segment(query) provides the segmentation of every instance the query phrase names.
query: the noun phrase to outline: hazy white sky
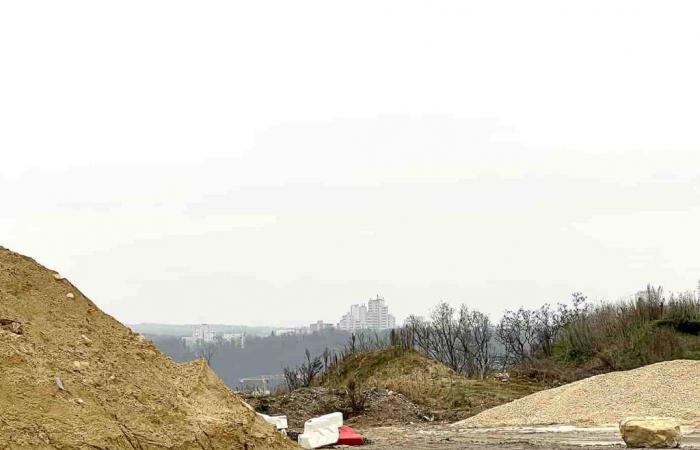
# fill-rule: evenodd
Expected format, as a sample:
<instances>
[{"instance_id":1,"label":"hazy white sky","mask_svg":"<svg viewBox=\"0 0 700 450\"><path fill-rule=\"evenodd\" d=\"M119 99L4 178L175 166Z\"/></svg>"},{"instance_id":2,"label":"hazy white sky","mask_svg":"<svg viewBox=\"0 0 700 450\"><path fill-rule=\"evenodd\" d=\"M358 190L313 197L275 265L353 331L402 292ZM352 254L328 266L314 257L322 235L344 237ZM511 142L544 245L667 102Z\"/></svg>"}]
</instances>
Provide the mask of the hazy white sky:
<instances>
[{"instance_id":1,"label":"hazy white sky","mask_svg":"<svg viewBox=\"0 0 700 450\"><path fill-rule=\"evenodd\" d=\"M196 2L139 0L112 2L1 2L0 10L0 243L63 272L101 307L123 321L299 324L319 319L337 321L350 304L382 293L399 319L411 313L425 314L437 301L466 302L495 316L505 308L566 299L575 290L596 298L619 298L652 281L672 290L694 289L700 276L700 6L699 2L593 1L317 1Z\"/></svg>"}]
</instances>

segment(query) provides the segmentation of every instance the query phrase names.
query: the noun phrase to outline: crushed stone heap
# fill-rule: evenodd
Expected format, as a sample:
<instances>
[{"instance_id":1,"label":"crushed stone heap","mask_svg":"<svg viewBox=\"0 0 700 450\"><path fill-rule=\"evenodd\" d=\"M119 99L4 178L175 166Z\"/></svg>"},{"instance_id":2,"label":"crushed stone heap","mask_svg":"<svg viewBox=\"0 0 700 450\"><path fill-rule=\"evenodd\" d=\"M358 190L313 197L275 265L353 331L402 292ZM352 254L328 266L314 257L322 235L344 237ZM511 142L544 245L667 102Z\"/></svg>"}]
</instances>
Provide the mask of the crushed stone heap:
<instances>
[{"instance_id":1,"label":"crushed stone heap","mask_svg":"<svg viewBox=\"0 0 700 450\"><path fill-rule=\"evenodd\" d=\"M535 393L517 400L485 411L475 416L455 424L456 426L471 427L525 426L560 424L583 426L617 425L624 417L645 416L670 417L678 419L683 425L700 426L700 361L688 360L676 360L653 364L633 370L603 374L551 389Z\"/></svg>"},{"instance_id":2,"label":"crushed stone heap","mask_svg":"<svg viewBox=\"0 0 700 450\"><path fill-rule=\"evenodd\" d=\"M295 447L244 405L202 361L178 365L159 351L149 342L100 310L67 280L30 259L0 247L0 449L42 448L85 449L282 449Z\"/></svg>"}]
</instances>

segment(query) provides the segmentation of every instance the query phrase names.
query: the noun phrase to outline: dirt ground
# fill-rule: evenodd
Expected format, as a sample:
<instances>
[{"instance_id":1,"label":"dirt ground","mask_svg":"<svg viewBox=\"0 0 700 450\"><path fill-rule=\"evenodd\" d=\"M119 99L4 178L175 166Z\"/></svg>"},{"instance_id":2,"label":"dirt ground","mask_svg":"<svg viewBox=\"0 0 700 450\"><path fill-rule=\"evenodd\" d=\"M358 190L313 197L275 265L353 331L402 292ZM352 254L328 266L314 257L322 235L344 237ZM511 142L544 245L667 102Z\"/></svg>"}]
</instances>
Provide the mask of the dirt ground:
<instances>
[{"instance_id":1,"label":"dirt ground","mask_svg":"<svg viewBox=\"0 0 700 450\"><path fill-rule=\"evenodd\" d=\"M452 450L473 450L487 448L510 450L536 448L566 450L621 448L625 447L617 428L586 428L560 427L469 429L459 429L446 424L427 425L422 423L413 425L367 428L358 428L372 443L365 448L369 450L400 449L405 450L433 450L437 449ZM700 448L700 432L685 429L682 448Z\"/></svg>"},{"instance_id":2,"label":"dirt ground","mask_svg":"<svg viewBox=\"0 0 700 450\"><path fill-rule=\"evenodd\" d=\"M368 450L400 449L405 450L472 450L488 448L508 450L525 449L553 449L558 450L624 448L624 444L616 427L578 428L571 426L559 426L472 428L456 425L454 421L418 407L401 394L376 388L367 399L366 409L362 415L346 417L345 423L361 433L369 440ZM347 394L341 390L314 387L301 389L293 392L264 398L243 397L257 409L268 414L283 414L288 416L291 431L302 432L304 420L311 417L335 411L347 412L348 403ZM700 432L695 432L690 428L684 428L683 448L700 448Z\"/></svg>"}]
</instances>

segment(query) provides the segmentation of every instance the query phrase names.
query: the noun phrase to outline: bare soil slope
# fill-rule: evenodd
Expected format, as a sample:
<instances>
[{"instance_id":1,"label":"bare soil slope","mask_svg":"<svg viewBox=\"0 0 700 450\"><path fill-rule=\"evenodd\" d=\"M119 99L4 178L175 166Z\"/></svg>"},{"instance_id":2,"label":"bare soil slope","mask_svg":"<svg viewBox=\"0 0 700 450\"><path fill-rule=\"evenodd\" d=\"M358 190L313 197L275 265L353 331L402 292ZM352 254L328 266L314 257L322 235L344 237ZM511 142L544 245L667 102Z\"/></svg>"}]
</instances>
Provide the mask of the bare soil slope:
<instances>
[{"instance_id":1,"label":"bare soil slope","mask_svg":"<svg viewBox=\"0 0 700 450\"><path fill-rule=\"evenodd\" d=\"M700 427L700 361L677 360L658 363L632 370L599 375L559 387L539 392L486 411L455 425L469 427L524 426L558 424L589 426L615 425L626 416L660 416L673 417L688 425Z\"/></svg>"},{"instance_id":2,"label":"bare soil slope","mask_svg":"<svg viewBox=\"0 0 700 450\"><path fill-rule=\"evenodd\" d=\"M0 247L0 448L125 449L276 449L293 448L292 444L275 432L242 403L202 361L179 365L161 353L149 342L101 311L68 281L30 259Z\"/></svg>"}]
</instances>

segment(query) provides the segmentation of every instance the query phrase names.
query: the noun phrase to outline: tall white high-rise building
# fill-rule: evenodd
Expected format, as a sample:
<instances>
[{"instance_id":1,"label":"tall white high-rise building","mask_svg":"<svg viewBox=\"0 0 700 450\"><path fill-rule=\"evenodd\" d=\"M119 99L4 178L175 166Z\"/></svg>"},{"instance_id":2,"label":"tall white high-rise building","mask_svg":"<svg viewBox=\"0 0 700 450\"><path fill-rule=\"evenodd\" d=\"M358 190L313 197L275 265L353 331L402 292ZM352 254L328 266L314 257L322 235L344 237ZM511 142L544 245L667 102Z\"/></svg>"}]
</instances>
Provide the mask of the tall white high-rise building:
<instances>
[{"instance_id":1,"label":"tall white high-rise building","mask_svg":"<svg viewBox=\"0 0 700 450\"><path fill-rule=\"evenodd\" d=\"M378 330L390 329L395 327L395 319L393 315L389 314L385 300L377 295L377 298L369 300L367 306L364 304L355 304L350 306L350 311L343 316L338 324L338 329L352 332L365 329Z\"/></svg>"},{"instance_id":2,"label":"tall white high-rise building","mask_svg":"<svg viewBox=\"0 0 700 450\"><path fill-rule=\"evenodd\" d=\"M378 295L375 299L371 299L368 301L367 316L368 324L369 328L377 330L392 328L395 326L395 319L388 311L388 307L386 304L385 300Z\"/></svg>"},{"instance_id":3,"label":"tall white high-rise building","mask_svg":"<svg viewBox=\"0 0 700 450\"><path fill-rule=\"evenodd\" d=\"M363 304L355 304L350 306L350 311L343 316L338 324L339 329L352 332L367 328L367 307Z\"/></svg>"}]
</instances>

